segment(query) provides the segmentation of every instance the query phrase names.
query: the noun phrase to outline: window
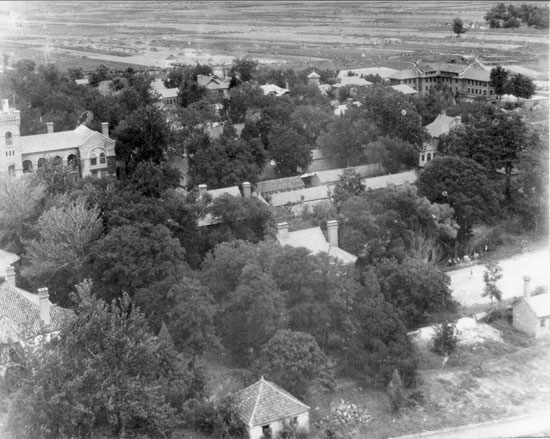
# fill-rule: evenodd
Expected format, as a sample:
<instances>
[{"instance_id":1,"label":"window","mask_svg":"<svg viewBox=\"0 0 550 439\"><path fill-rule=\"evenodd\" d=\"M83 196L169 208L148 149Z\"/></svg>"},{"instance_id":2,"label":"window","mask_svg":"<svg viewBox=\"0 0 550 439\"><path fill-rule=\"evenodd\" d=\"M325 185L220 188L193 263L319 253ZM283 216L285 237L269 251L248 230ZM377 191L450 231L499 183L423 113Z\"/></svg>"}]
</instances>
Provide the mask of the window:
<instances>
[{"instance_id":1,"label":"window","mask_svg":"<svg viewBox=\"0 0 550 439\"><path fill-rule=\"evenodd\" d=\"M103 153L100 153L99 158L99 163L101 164L105 164L106 162L106 158L105 153L101 152Z\"/></svg>"},{"instance_id":2,"label":"window","mask_svg":"<svg viewBox=\"0 0 550 439\"><path fill-rule=\"evenodd\" d=\"M8 168L8 173L10 177L16 176L15 175L15 165L10 165Z\"/></svg>"},{"instance_id":3,"label":"window","mask_svg":"<svg viewBox=\"0 0 550 439\"><path fill-rule=\"evenodd\" d=\"M540 327L542 328L546 326L546 319L541 319L540 322Z\"/></svg>"},{"instance_id":4,"label":"window","mask_svg":"<svg viewBox=\"0 0 550 439\"><path fill-rule=\"evenodd\" d=\"M431 159L431 153L428 153L427 156L427 161L429 162Z\"/></svg>"},{"instance_id":5,"label":"window","mask_svg":"<svg viewBox=\"0 0 550 439\"><path fill-rule=\"evenodd\" d=\"M13 145L13 137L11 132L9 131L5 133L5 144L6 146L10 146Z\"/></svg>"},{"instance_id":6,"label":"window","mask_svg":"<svg viewBox=\"0 0 550 439\"><path fill-rule=\"evenodd\" d=\"M426 161L425 160L425 156L426 155L422 154L421 159L422 162Z\"/></svg>"},{"instance_id":7,"label":"window","mask_svg":"<svg viewBox=\"0 0 550 439\"><path fill-rule=\"evenodd\" d=\"M44 158L40 158L37 163L38 170L39 169L41 169L46 163L46 159Z\"/></svg>"},{"instance_id":8,"label":"window","mask_svg":"<svg viewBox=\"0 0 550 439\"><path fill-rule=\"evenodd\" d=\"M97 156L93 155L91 158L91 166L96 166L97 164Z\"/></svg>"},{"instance_id":9,"label":"window","mask_svg":"<svg viewBox=\"0 0 550 439\"><path fill-rule=\"evenodd\" d=\"M26 161L23 161L23 172L26 173L31 173L33 170L33 166L32 161L28 160L24 160Z\"/></svg>"}]
</instances>

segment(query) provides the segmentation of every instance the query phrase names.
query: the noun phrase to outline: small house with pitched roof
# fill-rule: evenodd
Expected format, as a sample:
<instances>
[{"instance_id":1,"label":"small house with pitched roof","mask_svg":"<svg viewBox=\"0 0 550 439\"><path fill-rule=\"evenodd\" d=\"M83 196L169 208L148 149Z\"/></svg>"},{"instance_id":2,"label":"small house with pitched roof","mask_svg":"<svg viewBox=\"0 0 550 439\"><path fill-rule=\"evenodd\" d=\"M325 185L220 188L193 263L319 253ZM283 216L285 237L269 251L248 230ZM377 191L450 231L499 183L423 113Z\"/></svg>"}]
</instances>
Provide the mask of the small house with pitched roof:
<instances>
[{"instance_id":1,"label":"small house with pitched roof","mask_svg":"<svg viewBox=\"0 0 550 439\"><path fill-rule=\"evenodd\" d=\"M550 293L547 292L542 294L533 295L530 286L530 278L527 276L524 277L523 297L513 304L513 327L536 338L550 335Z\"/></svg>"},{"instance_id":2,"label":"small house with pitched roof","mask_svg":"<svg viewBox=\"0 0 550 439\"><path fill-rule=\"evenodd\" d=\"M462 124L461 116L452 117L446 115L446 110L442 110L435 120L429 124L425 126L425 128L430 137L423 145L419 155L419 166L422 167L428 162L436 156L439 144L440 137L449 133L451 129L461 126Z\"/></svg>"},{"instance_id":3,"label":"small house with pitched roof","mask_svg":"<svg viewBox=\"0 0 550 439\"><path fill-rule=\"evenodd\" d=\"M276 437L277 433L282 429L284 423L295 423L299 429L309 431L309 413L310 407L306 405L274 383L266 380L262 377L258 382L240 391L237 395L237 409L238 415L246 427L249 439L259 439L268 435L270 431L272 437Z\"/></svg>"}]
</instances>

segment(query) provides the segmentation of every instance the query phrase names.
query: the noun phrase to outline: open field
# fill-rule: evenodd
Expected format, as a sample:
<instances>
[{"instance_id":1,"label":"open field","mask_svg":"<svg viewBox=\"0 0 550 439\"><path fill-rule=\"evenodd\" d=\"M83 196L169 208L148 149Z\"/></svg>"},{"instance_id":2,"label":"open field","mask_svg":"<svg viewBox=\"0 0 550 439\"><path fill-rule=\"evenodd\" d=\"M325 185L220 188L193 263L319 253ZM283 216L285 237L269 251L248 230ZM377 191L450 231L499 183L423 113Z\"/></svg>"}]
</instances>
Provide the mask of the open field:
<instances>
[{"instance_id":1,"label":"open field","mask_svg":"<svg viewBox=\"0 0 550 439\"><path fill-rule=\"evenodd\" d=\"M163 3L143 2L84 2L0 2L0 49L13 60L28 56L41 63L47 60L67 65L89 65L91 61L107 64L166 67L175 62L184 63L205 62L221 66L229 64L234 57L250 56L265 63L285 64L294 67L314 65L321 67L344 68L382 64L398 68L421 58L454 54L469 54L531 66L538 70L548 71L548 35L546 31L524 28L495 30L485 29L484 15L494 2L459 1L442 3L424 2L172 2ZM459 40L453 36L450 23L457 16L474 26Z\"/></svg>"}]
</instances>

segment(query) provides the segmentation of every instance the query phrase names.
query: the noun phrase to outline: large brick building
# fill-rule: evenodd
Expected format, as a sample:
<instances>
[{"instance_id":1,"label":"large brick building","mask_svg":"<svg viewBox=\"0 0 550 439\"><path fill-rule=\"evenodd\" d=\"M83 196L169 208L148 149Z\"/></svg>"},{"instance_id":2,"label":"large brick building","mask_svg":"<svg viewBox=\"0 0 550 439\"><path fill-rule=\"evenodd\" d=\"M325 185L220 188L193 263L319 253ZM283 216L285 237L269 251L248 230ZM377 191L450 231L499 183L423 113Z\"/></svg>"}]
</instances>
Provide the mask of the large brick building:
<instances>
[{"instance_id":1,"label":"large brick building","mask_svg":"<svg viewBox=\"0 0 550 439\"><path fill-rule=\"evenodd\" d=\"M98 178L116 173L115 141L109 137L107 122L102 124L103 132L99 133L81 125L70 131L54 132L53 123L47 123L47 133L27 136L20 136L20 112L14 108L10 108L8 100L3 99L0 115L0 172L6 172L13 176L36 171L49 158L57 160L63 165L71 167L76 176L80 178L90 176Z\"/></svg>"},{"instance_id":2,"label":"large brick building","mask_svg":"<svg viewBox=\"0 0 550 439\"><path fill-rule=\"evenodd\" d=\"M438 84L446 85L451 89L453 93L472 98L484 96L488 99L496 99L493 87L490 86L490 69L486 67L476 59L474 62L468 64L458 63L444 63L440 62L426 63L421 62L413 63L410 68L398 71L389 76L392 85L405 84L415 89L420 96L428 93L430 88Z\"/></svg>"}]
</instances>

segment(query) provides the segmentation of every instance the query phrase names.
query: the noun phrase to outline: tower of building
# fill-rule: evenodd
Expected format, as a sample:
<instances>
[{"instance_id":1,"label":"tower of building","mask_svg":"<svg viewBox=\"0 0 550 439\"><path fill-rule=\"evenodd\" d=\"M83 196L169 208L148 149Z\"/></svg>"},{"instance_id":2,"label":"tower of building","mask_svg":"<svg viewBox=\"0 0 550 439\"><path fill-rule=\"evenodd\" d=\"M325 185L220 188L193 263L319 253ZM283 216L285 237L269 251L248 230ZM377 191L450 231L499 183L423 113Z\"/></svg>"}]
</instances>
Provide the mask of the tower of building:
<instances>
[{"instance_id":1,"label":"tower of building","mask_svg":"<svg viewBox=\"0 0 550 439\"><path fill-rule=\"evenodd\" d=\"M21 150L19 139L20 137L20 113L19 111L9 107L9 99L3 99L0 115L0 172L5 172L16 177L23 172Z\"/></svg>"}]
</instances>

